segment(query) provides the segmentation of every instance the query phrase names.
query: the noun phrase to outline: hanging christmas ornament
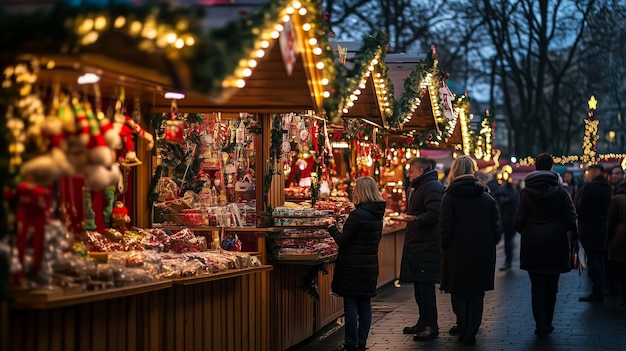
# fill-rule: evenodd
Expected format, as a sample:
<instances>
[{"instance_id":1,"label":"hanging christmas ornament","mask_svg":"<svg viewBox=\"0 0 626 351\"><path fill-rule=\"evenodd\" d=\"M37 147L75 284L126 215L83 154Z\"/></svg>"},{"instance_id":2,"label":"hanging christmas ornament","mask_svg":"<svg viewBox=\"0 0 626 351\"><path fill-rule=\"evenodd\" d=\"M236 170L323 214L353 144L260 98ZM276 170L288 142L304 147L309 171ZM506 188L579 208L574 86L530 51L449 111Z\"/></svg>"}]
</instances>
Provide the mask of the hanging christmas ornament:
<instances>
[{"instance_id":1,"label":"hanging christmas ornament","mask_svg":"<svg viewBox=\"0 0 626 351\"><path fill-rule=\"evenodd\" d=\"M171 119L166 121L165 130L165 140L170 143L184 143L184 121L176 119L177 107L177 103L175 99L171 99Z\"/></svg>"}]
</instances>

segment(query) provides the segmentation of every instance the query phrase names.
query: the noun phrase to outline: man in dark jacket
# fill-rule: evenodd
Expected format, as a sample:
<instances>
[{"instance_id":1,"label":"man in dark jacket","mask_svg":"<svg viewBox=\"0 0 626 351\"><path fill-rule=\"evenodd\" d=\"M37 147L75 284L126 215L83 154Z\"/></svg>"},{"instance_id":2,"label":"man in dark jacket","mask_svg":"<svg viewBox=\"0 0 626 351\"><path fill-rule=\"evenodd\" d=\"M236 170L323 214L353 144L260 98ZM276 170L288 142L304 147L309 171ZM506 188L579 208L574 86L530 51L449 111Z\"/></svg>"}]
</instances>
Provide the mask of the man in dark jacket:
<instances>
[{"instance_id":1,"label":"man in dark jacket","mask_svg":"<svg viewBox=\"0 0 626 351\"><path fill-rule=\"evenodd\" d=\"M604 176L604 167L600 164L595 164L589 166L585 172L585 179L587 182L582 188L576 202L576 208L579 218L580 241L586 253L587 259L588 275L592 282L592 293L587 296L579 298L579 301L588 302L603 301L603 294L606 277L607 247L606 245L607 233L607 226L610 202L613 193L611 187Z\"/></svg>"},{"instance_id":2,"label":"man in dark jacket","mask_svg":"<svg viewBox=\"0 0 626 351\"><path fill-rule=\"evenodd\" d=\"M567 191L560 185L558 175L552 171L553 160L550 154L542 153L536 157L536 171L531 172L525 179L525 188L521 190L519 201L514 223L515 228L521 235L520 258L520 268L528 271L531 283L531 299L533 315L536 325L535 334L541 337L552 333L554 329L552 325L560 274L570 271L571 241L576 241L578 237L575 207Z\"/></svg>"},{"instance_id":3,"label":"man in dark jacket","mask_svg":"<svg viewBox=\"0 0 626 351\"><path fill-rule=\"evenodd\" d=\"M435 284L440 282L440 233L439 224L441 199L443 195L443 186L438 180L437 171L433 169L428 159L424 158L414 158L409 162L410 166L408 173L410 184L407 200L407 226L401 263L400 281L413 283L416 302L419 310L419 318L416 325L404 328L403 333L408 334L416 334L414 340L428 340L438 336L437 308L436 303Z\"/></svg>"}]
</instances>

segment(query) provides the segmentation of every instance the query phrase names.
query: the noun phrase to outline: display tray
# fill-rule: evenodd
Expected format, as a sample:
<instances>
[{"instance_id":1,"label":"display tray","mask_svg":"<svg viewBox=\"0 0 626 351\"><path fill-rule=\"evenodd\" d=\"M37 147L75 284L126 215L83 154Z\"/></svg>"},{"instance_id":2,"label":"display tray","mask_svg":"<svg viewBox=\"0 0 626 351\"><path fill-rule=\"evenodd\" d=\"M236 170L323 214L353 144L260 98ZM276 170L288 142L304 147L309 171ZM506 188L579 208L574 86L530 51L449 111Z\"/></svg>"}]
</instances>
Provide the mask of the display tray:
<instances>
[{"instance_id":1,"label":"display tray","mask_svg":"<svg viewBox=\"0 0 626 351\"><path fill-rule=\"evenodd\" d=\"M279 259L280 260L315 260L320 258L318 254L304 254L300 255L296 254L289 254L285 255L281 255Z\"/></svg>"},{"instance_id":2,"label":"display tray","mask_svg":"<svg viewBox=\"0 0 626 351\"><path fill-rule=\"evenodd\" d=\"M190 227L182 225L167 225L153 224L154 228L162 229L166 229L172 231L176 231L187 228L192 231L221 231L222 229L227 232L276 232L281 230L280 228L268 227L254 227L250 226L242 227L220 227L198 226L194 226Z\"/></svg>"},{"instance_id":3,"label":"display tray","mask_svg":"<svg viewBox=\"0 0 626 351\"><path fill-rule=\"evenodd\" d=\"M61 307L99 301L144 293L164 289L172 286L172 281L168 279L148 283L138 284L115 288L106 289L94 291L84 291L74 288L67 289L59 288L55 288L48 290L34 290L18 288L9 288L9 292L15 297L15 302L10 305L11 308L34 309L41 309Z\"/></svg>"},{"instance_id":4,"label":"display tray","mask_svg":"<svg viewBox=\"0 0 626 351\"><path fill-rule=\"evenodd\" d=\"M284 255L274 261L275 264L285 264L308 265L314 265L327 263L336 261L337 255L333 255L322 257L316 254L310 255Z\"/></svg>"},{"instance_id":5,"label":"display tray","mask_svg":"<svg viewBox=\"0 0 626 351\"><path fill-rule=\"evenodd\" d=\"M189 277L173 278L171 282L175 285L191 285L206 282L223 279L236 277L246 275L252 273L266 271L270 271L274 268L270 265L263 265L263 266L229 270L212 274Z\"/></svg>"}]
</instances>

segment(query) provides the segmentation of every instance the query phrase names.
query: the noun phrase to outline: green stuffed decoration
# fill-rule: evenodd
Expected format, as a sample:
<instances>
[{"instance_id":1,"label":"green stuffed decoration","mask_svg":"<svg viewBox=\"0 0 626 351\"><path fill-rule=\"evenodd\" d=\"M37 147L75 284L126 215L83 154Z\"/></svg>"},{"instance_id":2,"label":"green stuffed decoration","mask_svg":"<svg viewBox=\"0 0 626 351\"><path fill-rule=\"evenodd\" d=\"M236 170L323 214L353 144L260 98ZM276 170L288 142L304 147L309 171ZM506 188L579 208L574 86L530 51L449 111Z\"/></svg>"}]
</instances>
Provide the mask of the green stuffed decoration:
<instances>
[{"instance_id":1,"label":"green stuffed decoration","mask_svg":"<svg viewBox=\"0 0 626 351\"><path fill-rule=\"evenodd\" d=\"M113 210L113 208L115 197L116 186L107 186L104 191L104 196L106 203L106 205L103 210L103 215L106 227L109 228L111 227L111 217Z\"/></svg>"},{"instance_id":2,"label":"green stuffed decoration","mask_svg":"<svg viewBox=\"0 0 626 351\"><path fill-rule=\"evenodd\" d=\"M91 192L91 188L85 188L83 194L84 198L85 214L85 220L84 229L90 231L96 230L97 226L95 222L95 213L93 210Z\"/></svg>"}]
</instances>

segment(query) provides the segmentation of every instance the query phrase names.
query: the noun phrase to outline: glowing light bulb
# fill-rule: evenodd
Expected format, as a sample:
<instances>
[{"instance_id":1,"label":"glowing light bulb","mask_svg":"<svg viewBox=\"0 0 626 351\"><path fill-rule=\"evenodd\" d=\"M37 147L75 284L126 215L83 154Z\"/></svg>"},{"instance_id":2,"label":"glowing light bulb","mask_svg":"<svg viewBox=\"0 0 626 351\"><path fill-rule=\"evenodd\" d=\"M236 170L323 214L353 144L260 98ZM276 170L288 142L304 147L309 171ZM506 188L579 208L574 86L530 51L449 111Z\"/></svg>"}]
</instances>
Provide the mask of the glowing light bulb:
<instances>
[{"instance_id":1,"label":"glowing light bulb","mask_svg":"<svg viewBox=\"0 0 626 351\"><path fill-rule=\"evenodd\" d=\"M245 87L246 83L245 80L241 79L238 79L236 82L236 84L237 88L241 88Z\"/></svg>"},{"instance_id":2,"label":"glowing light bulb","mask_svg":"<svg viewBox=\"0 0 626 351\"><path fill-rule=\"evenodd\" d=\"M120 29L118 28L122 28L126 23L126 18L122 16L118 16L114 22L114 27Z\"/></svg>"},{"instance_id":3,"label":"glowing light bulb","mask_svg":"<svg viewBox=\"0 0 626 351\"><path fill-rule=\"evenodd\" d=\"M268 42L270 41L264 40L262 41L261 42L261 47L265 49L265 48L269 48L270 43Z\"/></svg>"},{"instance_id":4,"label":"glowing light bulb","mask_svg":"<svg viewBox=\"0 0 626 351\"><path fill-rule=\"evenodd\" d=\"M256 51L256 54L257 58L260 58L264 57L265 53L266 52L262 49L260 49Z\"/></svg>"},{"instance_id":5,"label":"glowing light bulb","mask_svg":"<svg viewBox=\"0 0 626 351\"><path fill-rule=\"evenodd\" d=\"M306 8L302 7L304 8L300 8L298 11L299 14L301 15L305 15L307 12Z\"/></svg>"},{"instance_id":6,"label":"glowing light bulb","mask_svg":"<svg viewBox=\"0 0 626 351\"><path fill-rule=\"evenodd\" d=\"M326 98L330 97L330 92L328 91L324 91L323 93L323 97Z\"/></svg>"},{"instance_id":7,"label":"glowing light bulb","mask_svg":"<svg viewBox=\"0 0 626 351\"><path fill-rule=\"evenodd\" d=\"M321 81L322 85L328 85L329 81L327 78L323 78Z\"/></svg>"},{"instance_id":8,"label":"glowing light bulb","mask_svg":"<svg viewBox=\"0 0 626 351\"><path fill-rule=\"evenodd\" d=\"M321 55L322 51L323 50L319 47L317 47L313 49L313 53L316 55Z\"/></svg>"},{"instance_id":9,"label":"glowing light bulb","mask_svg":"<svg viewBox=\"0 0 626 351\"><path fill-rule=\"evenodd\" d=\"M315 38L310 38L309 41L309 45L313 46L317 44L318 42L319 41Z\"/></svg>"},{"instance_id":10,"label":"glowing light bulb","mask_svg":"<svg viewBox=\"0 0 626 351\"><path fill-rule=\"evenodd\" d=\"M320 62L317 62L316 67L319 69L323 69L325 65L324 64L322 61L318 61Z\"/></svg>"},{"instance_id":11,"label":"glowing light bulb","mask_svg":"<svg viewBox=\"0 0 626 351\"><path fill-rule=\"evenodd\" d=\"M248 60L248 66L252 68L255 68L257 65L257 61L253 59L249 59L251 60Z\"/></svg>"},{"instance_id":12,"label":"glowing light bulb","mask_svg":"<svg viewBox=\"0 0 626 351\"><path fill-rule=\"evenodd\" d=\"M245 77L250 77L252 74L252 69L248 68L244 68L242 71L242 75Z\"/></svg>"},{"instance_id":13,"label":"glowing light bulb","mask_svg":"<svg viewBox=\"0 0 626 351\"><path fill-rule=\"evenodd\" d=\"M307 32L311 30L312 27L310 23L305 23L304 25L303 23L302 29Z\"/></svg>"}]
</instances>

